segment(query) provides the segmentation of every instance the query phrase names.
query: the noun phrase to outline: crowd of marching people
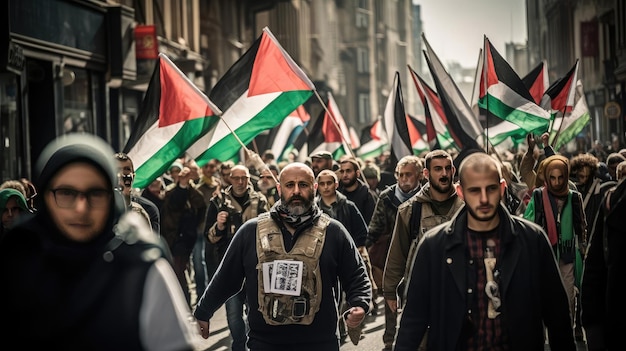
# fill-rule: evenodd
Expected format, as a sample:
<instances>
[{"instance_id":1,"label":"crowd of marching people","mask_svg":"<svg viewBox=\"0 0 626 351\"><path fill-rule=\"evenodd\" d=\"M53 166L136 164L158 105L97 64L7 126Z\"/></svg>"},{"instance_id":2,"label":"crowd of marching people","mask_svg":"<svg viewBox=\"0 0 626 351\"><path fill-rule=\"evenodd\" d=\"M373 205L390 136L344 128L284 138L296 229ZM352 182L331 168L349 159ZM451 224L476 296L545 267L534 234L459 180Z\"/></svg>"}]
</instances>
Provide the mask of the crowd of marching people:
<instances>
[{"instance_id":1,"label":"crowd of marching people","mask_svg":"<svg viewBox=\"0 0 626 351\"><path fill-rule=\"evenodd\" d=\"M97 137L82 134L53 141L40 155L36 179L5 180L0 186L1 225L0 230L0 278L6 283L0 313L12 321L4 330L4 343L28 341L29 346L68 349L103 349L193 350L195 336L209 337L211 316L224 304L233 350L338 350L343 342L359 343L367 314L385 316L382 350L543 350L547 343L552 350L575 350L578 342L593 350L618 350L626 307L618 286L624 260L619 259L626 235L618 217L626 213L626 148L616 143L607 148L598 142L588 151L570 154L551 149L547 135L527 135L524 153L488 154L481 150L436 151L397 158L389 152L367 160L346 155L336 160L329 151L314 152L303 162L278 161L270 151L262 153L262 163L212 160L201 166L182 156L144 189L133 188L135 172L131 156L117 152ZM377 310L379 299L384 300L384 311Z\"/></svg>"}]
</instances>

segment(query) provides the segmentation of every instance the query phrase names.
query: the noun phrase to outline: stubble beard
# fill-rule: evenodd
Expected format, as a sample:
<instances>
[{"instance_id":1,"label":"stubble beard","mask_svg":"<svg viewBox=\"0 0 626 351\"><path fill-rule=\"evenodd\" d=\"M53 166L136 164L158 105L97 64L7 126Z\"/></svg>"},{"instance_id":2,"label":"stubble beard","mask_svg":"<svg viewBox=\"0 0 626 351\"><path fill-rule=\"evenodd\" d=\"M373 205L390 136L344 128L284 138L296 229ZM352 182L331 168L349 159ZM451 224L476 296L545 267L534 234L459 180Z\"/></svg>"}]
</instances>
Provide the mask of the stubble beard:
<instances>
[{"instance_id":1,"label":"stubble beard","mask_svg":"<svg viewBox=\"0 0 626 351\"><path fill-rule=\"evenodd\" d=\"M442 194L446 194L450 192L452 185L450 180L448 180L448 185L444 187L440 186L438 183L434 182L433 183L433 179L429 179L429 181L431 188Z\"/></svg>"}]
</instances>

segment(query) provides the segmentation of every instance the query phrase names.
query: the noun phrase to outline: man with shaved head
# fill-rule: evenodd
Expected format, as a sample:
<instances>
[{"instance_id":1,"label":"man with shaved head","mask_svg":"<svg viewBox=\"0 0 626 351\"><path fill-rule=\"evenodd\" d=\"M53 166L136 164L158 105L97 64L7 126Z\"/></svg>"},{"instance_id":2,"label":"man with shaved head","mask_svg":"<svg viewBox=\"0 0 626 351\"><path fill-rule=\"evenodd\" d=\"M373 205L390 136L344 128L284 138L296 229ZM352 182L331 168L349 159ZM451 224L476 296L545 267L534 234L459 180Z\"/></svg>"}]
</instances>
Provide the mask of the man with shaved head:
<instances>
[{"instance_id":1,"label":"man with shaved head","mask_svg":"<svg viewBox=\"0 0 626 351\"><path fill-rule=\"evenodd\" d=\"M464 205L449 221L426 232L418 245L408 286L406 304L402 313L394 351L416 350L428 329L427 350L544 350L544 325L547 330L550 350L576 350L570 318L567 296L551 246L543 230L532 222L510 214L501 202L506 186L499 161L482 152L469 155L461 163L459 169L460 184L456 185L458 195L464 199Z\"/></svg>"},{"instance_id":2,"label":"man with shaved head","mask_svg":"<svg viewBox=\"0 0 626 351\"><path fill-rule=\"evenodd\" d=\"M221 264L198 303L194 312L204 338L209 337L209 320L224 302L243 288L249 308L249 329L247 347L252 350L339 350L339 338L337 334L338 310L333 296L339 283L346 295L346 300L350 307L343 315L349 328L356 328L361 324L371 304L371 287L365 265L352 238L343 225L323 213L315 203L314 199L317 188L312 169L303 163L292 163L282 169L277 187L281 197L268 212L244 223L235 234Z\"/></svg>"}]
</instances>

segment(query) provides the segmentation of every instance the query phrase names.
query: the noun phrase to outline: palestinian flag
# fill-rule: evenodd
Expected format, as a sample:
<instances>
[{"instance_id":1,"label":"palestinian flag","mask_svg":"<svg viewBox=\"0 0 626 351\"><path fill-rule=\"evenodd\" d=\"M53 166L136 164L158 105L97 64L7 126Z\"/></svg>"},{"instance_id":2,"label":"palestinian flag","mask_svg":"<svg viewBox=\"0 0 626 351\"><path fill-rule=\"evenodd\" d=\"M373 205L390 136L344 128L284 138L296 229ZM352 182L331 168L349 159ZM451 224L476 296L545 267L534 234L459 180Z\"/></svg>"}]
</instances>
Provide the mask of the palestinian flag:
<instances>
[{"instance_id":1,"label":"palestinian flag","mask_svg":"<svg viewBox=\"0 0 626 351\"><path fill-rule=\"evenodd\" d=\"M217 83L209 95L210 99L224 111L216 127L192 145L186 152L201 166L213 159L226 160L238 153L242 146L251 142L257 135L278 125L293 111L310 97L315 89L314 85L278 42L267 26L261 35L244 54L225 74Z\"/></svg>"},{"instance_id":2,"label":"palestinian flag","mask_svg":"<svg viewBox=\"0 0 626 351\"><path fill-rule=\"evenodd\" d=\"M425 124L421 123L417 118L407 114L407 122L409 129L409 135L411 136L412 148L414 155L419 155L423 153L431 150L429 145L425 139L424 136L426 132L426 128Z\"/></svg>"},{"instance_id":3,"label":"palestinian flag","mask_svg":"<svg viewBox=\"0 0 626 351\"><path fill-rule=\"evenodd\" d=\"M461 150L468 149L483 149L479 143L482 139L483 128L469 105L456 84L445 69L440 60L427 41L424 34L421 35L426 46L425 58L431 73L448 122L447 127L456 144Z\"/></svg>"},{"instance_id":4,"label":"palestinian flag","mask_svg":"<svg viewBox=\"0 0 626 351\"><path fill-rule=\"evenodd\" d=\"M485 129L486 135L493 146L504 145L508 145L511 147L516 147L525 140L527 133L524 129L506 120L502 121ZM548 87L548 82L547 63L543 61L530 72L522 78L522 81L529 91L535 103L539 104L543 95ZM480 81L480 76L477 76L476 82ZM482 75L482 65L480 72ZM507 143L503 142L510 141Z\"/></svg>"},{"instance_id":5,"label":"palestinian flag","mask_svg":"<svg viewBox=\"0 0 626 351\"><path fill-rule=\"evenodd\" d=\"M279 126L272 129L269 134L268 139L272 144L270 149L276 157L278 161L284 160L293 147L293 143L299 135L305 128L311 117L302 104L299 107L287 116Z\"/></svg>"},{"instance_id":6,"label":"palestinian flag","mask_svg":"<svg viewBox=\"0 0 626 351\"><path fill-rule=\"evenodd\" d=\"M462 149L467 148L476 148L481 149L479 142L482 137L483 128L458 87L446 70L441 61L431 47L424 34L421 35L426 46L425 56L434 81L437 92L447 120L447 127L451 134L454 138L458 147Z\"/></svg>"},{"instance_id":7,"label":"palestinian flag","mask_svg":"<svg viewBox=\"0 0 626 351\"><path fill-rule=\"evenodd\" d=\"M357 151L357 156L363 159L373 157L377 157L383 153L389 147L386 133L383 126L382 120L379 118L370 126L364 128L361 138L361 145Z\"/></svg>"},{"instance_id":8,"label":"palestinian flag","mask_svg":"<svg viewBox=\"0 0 626 351\"><path fill-rule=\"evenodd\" d=\"M561 147L575 138L580 133L581 133L590 121L590 116L584 93L582 82L578 79L575 94L575 104L573 109L569 115L565 117L557 117L555 120L554 125L550 134L550 143L557 152Z\"/></svg>"},{"instance_id":9,"label":"palestinian flag","mask_svg":"<svg viewBox=\"0 0 626 351\"><path fill-rule=\"evenodd\" d=\"M404 110L404 100L402 96L402 85L400 82L400 74L397 70L393 80L393 85L385 106L385 111L383 115L384 126L391 149L391 164L397 163L403 157L409 155L414 155L413 146L417 144L422 137L419 131Z\"/></svg>"},{"instance_id":10,"label":"palestinian flag","mask_svg":"<svg viewBox=\"0 0 626 351\"><path fill-rule=\"evenodd\" d=\"M547 131L550 123L550 113L536 104L528 89L510 66L490 43L485 35L484 44L484 68L480 83L479 106L487 112L487 119L491 116L514 123L528 132L539 134Z\"/></svg>"},{"instance_id":11,"label":"palestinian flag","mask_svg":"<svg viewBox=\"0 0 626 351\"><path fill-rule=\"evenodd\" d=\"M507 140L511 140L512 146L517 146L524 141L528 133L523 129L516 125L507 121L503 120L497 124L486 129L486 135L493 146L497 146Z\"/></svg>"},{"instance_id":12,"label":"palestinian flag","mask_svg":"<svg viewBox=\"0 0 626 351\"><path fill-rule=\"evenodd\" d=\"M579 62L578 60L566 75L555 82L547 89L542 98L541 103L541 107L555 115L560 112L563 116L564 115L570 112L574 106L574 102L575 98L577 77L578 73Z\"/></svg>"},{"instance_id":13,"label":"palestinian flag","mask_svg":"<svg viewBox=\"0 0 626 351\"><path fill-rule=\"evenodd\" d=\"M143 105L132 132L123 150L133 162L136 173L133 186L139 188L144 188L166 171L177 158L184 154L187 149L196 141L215 127L219 119L221 112L164 54L160 54L143 101Z\"/></svg>"},{"instance_id":14,"label":"palestinian flag","mask_svg":"<svg viewBox=\"0 0 626 351\"><path fill-rule=\"evenodd\" d=\"M547 68L547 61L542 61L532 70L525 76L522 79L522 81L528 90L536 104L541 104L542 98L549 86L549 78Z\"/></svg>"},{"instance_id":15,"label":"palestinian flag","mask_svg":"<svg viewBox=\"0 0 626 351\"><path fill-rule=\"evenodd\" d=\"M330 91L327 97L328 99L326 109L322 110L309 134L307 145L308 154L312 154L319 151L327 151L333 154L333 158L338 161L341 156L348 154L353 155L352 147L347 144L351 139L349 130L341 113Z\"/></svg>"},{"instance_id":16,"label":"palestinian flag","mask_svg":"<svg viewBox=\"0 0 626 351\"><path fill-rule=\"evenodd\" d=\"M427 140L431 150L456 148L458 149L446 126L447 122L444 110L438 95L416 72L408 67L425 110L425 119Z\"/></svg>"}]
</instances>

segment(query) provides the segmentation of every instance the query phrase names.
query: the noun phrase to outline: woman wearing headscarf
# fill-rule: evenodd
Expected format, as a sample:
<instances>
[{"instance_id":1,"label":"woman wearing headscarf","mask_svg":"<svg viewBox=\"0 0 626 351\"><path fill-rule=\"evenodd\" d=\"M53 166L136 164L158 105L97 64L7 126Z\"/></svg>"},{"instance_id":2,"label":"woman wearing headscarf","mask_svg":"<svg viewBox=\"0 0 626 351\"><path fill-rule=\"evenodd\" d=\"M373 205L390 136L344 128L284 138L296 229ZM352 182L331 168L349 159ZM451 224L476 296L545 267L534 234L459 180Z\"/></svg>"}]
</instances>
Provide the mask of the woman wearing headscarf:
<instances>
[{"instance_id":1,"label":"woman wearing headscarf","mask_svg":"<svg viewBox=\"0 0 626 351\"><path fill-rule=\"evenodd\" d=\"M535 189L524 214L524 218L531 220L543 227L547 234L556 256L570 303L570 310L573 318L575 311L575 305L576 287L580 288L580 280L582 273L582 254L587 235L587 225L582 204L582 197L579 192L571 189L568 182L570 169L568 159L560 155L554 155L545 159L542 163L541 174L544 181L544 185Z\"/></svg>"},{"instance_id":2,"label":"woman wearing headscarf","mask_svg":"<svg viewBox=\"0 0 626 351\"><path fill-rule=\"evenodd\" d=\"M102 139L87 134L60 137L45 148L37 161L38 212L30 219L15 226L0 244L0 279L3 283L3 297L0 301L0 313L7 322L2 329L1 343L24 346L33 349L92 350L192 350L193 327L189 321L191 315L172 269L165 257L163 250L145 222L132 211L120 218L124 210L122 197L114 191L117 180L114 152Z\"/></svg>"},{"instance_id":3,"label":"woman wearing headscarf","mask_svg":"<svg viewBox=\"0 0 626 351\"><path fill-rule=\"evenodd\" d=\"M5 233L19 220L22 215L30 212L23 194L18 190L11 188L6 188L1 190L0 191L0 210L2 210L2 219L0 227L0 241L4 237Z\"/></svg>"}]
</instances>

